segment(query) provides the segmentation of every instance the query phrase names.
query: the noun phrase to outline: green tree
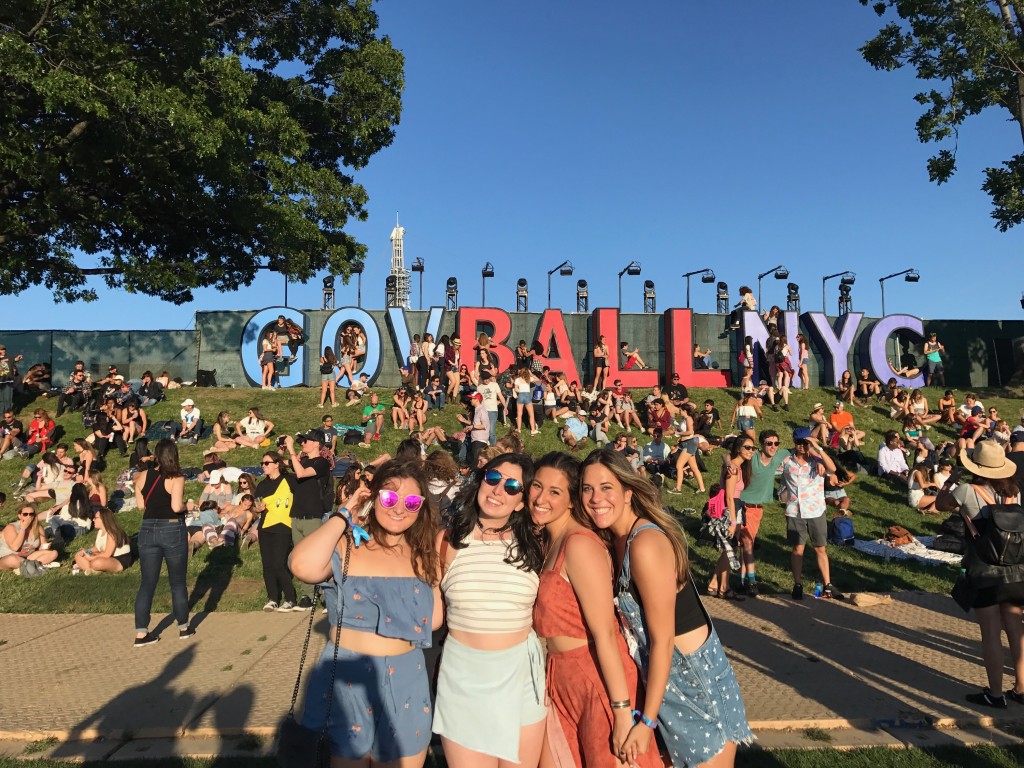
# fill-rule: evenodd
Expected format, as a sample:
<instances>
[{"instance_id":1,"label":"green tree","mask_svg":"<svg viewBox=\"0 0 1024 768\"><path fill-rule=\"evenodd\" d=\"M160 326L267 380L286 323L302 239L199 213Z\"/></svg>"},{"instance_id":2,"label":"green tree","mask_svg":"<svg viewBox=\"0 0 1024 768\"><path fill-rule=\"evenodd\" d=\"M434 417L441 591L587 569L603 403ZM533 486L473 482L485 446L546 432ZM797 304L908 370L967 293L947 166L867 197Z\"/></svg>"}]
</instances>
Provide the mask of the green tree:
<instances>
[{"instance_id":1,"label":"green tree","mask_svg":"<svg viewBox=\"0 0 1024 768\"><path fill-rule=\"evenodd\" d=\"M190 301L192 288L211 285L227 291L252 282L259 267L272 267L301 282L326 269L347 279L352 264L362 259L366 249L343 231L348 219L366 220L367 191L353 177L377 151L389 145L400 117L404 59L386 37L377 36L378 21L370 0L4 0L0 5L0 293L14 293L44 283L59 301L96 298L85 282L88 274L102 273L110 287L157 296L176 303ZM82 269L74 260L75 251L99 255L100 269Z\"/></svg>"},{"instance_id":2,"label":"green tree","mask_svg":"<svg viewBox=\"0 0 1024 768\"><path fill-rule=\"evenodd\" d=\"M913 97L926 109L916 123L920 142L937 142L945 145L928 160L929 179L939 184L949 180L956 169L956 152L959 127L967 118L994 107L1004 109L1018 125L1024 145L1024 0L860 0L862 5L870 5L879 16L897 16L860 49L865 60L877 69L892 71L908 65L915 69L918 78L928 82L930 87ZM981 187L991 196L995 226L1003 232L1024 221L1024 154L1016 154L997 167L984 169L985 180Z\"/></svg>"}]
</instances>

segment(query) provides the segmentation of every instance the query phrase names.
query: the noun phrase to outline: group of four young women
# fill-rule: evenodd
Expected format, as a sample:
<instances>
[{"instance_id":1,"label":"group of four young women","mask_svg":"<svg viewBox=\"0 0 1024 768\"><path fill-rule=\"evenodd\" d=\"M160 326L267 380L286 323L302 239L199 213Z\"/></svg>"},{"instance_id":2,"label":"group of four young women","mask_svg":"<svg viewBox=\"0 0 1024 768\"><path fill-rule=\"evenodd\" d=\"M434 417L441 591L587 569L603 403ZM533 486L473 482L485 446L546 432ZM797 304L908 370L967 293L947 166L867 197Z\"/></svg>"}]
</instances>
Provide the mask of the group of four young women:
<instances>
[{"instance_id":1,"label":"group of four young women","mask_svg":"<svg viewBox=\"0 0 1024 768\"><path fill-rule=\"evenodd\" d=\"M737 745L752 740L738 684L689 573L685 534L662 509L658 491L612 449L593 451L581 464L569 454L551 453L536 462L522 454L504 454L483 465L457 499L451 528L441 530L419 462L386 464L348 502L317 531L297 544L289 562L295 576L309 583L326 582L331 638L312 676L306 698L304 725L319 732L327 721L334 767L376 765L423 766L432 731L439 734L451 768L663 765L661 752L676 766L732 766ZM443 622L447 627L432 705L428 681L430 673L422 652ZM349 551L348 516L363 514L370 541ZM332 641L340 620L338 652Z\"/></svg>"}]
</instances>

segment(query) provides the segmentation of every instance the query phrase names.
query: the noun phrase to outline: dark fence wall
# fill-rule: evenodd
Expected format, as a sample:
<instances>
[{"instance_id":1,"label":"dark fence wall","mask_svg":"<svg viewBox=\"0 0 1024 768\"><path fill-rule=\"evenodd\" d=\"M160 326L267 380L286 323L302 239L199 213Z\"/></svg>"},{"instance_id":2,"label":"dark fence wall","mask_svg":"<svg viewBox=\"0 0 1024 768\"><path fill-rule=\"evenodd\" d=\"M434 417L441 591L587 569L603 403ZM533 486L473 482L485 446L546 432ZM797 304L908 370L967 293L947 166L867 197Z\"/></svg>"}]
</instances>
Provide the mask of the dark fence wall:
<instances>
[{"instance_id":1,"label":"dark fence wall","mask_svg":"<svg viewBox=\"0 0 1024 768\"><path fill-rule=\"evenodd\" d=\"M19 367L23 371L34 363L48 363L51 367L55 383L64 383L76 360L83 360L88 370L105 376L108 366L115 365L128 378L140 378L143 372L150 370L157 375L166 369L173 378L194 379L199 363L199 335L197 331L93 331L41 330L37 331L1 331L0 336L11 355L23 354L25 358Z\"/></svg>"},{"instance_id":2,"label":"dark fence wall","mask_svg":"<svg viewBox=\"0 0 1024 768\"><path fill-rule=\"evenodd\" d=\"M144 370L165 371L184 380L195 380L198 369L217 370L217 384L244 387L254 385L244 373L240 351L244 327L257 311L197 312L195 331L83 331L49 330L0 332L0 337L11 354L24 354L23 370L37 362L50 363L57 383L63 380L75 361L82 358L93 371L102 374L113 363L130 378L138 378ZM951 387L1024 385L1024 321L933 320L925 323L927 331L936 330L945 346L946 383ZM639 347L648 363L663 371L665 360L665 334L662 314L622 314L619 319L619 337ZM736 371L737 332L730 331L726 315L693 315L693 340L713 349L713 357L726 369ZM590 314L563 313L563 318L581 378L589 382L592 371L591 351L594 344ZM366 310L381 332L382 361L377 386L398 386L399 351L392 342L385 310ZM309 310L304 311L309 341L305 358L306 380L312 386L318 382L317 360L322 331L331 311ZM510 347L520 339L533 343L542 319L542 313L511 313ZM899 355L925 362L917 339L901 338L889 341L894 357L899 343ZM421 333L428 318L428 311L405 311L409 334ZM444 312L439 335L456 331L457 312ZM814 354L810 363L812 383L820 381L821 355ZM847 366L853 371L861 366L859 344L855 344ZM863 332L874 320L864 317L858 333Z\"/></svg>"}]
</instances>

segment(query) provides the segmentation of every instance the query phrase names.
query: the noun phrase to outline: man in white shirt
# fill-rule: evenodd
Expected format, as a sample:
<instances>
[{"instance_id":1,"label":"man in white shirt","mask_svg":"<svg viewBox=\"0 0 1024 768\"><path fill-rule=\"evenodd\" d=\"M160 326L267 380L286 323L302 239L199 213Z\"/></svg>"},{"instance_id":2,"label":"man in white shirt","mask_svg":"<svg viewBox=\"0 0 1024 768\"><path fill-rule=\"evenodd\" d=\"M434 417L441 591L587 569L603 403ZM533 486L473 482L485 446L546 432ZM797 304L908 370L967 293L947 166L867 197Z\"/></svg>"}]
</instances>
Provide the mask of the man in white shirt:
<instances>
[{"instance_id":1,"label":"man in white shirt","mask_svg":"<svg viewBox=\"0 0 1024 768\"><path fill-rule=\"evenodd\" d=\"M898 433L894 431L885 432L884 443L879 448L877 458L879 475L901 482L906 483L909 476L909 469Z\"/></svg>"},{"instance_id":2,"label":"man in white shirt","mask_svg":"<svg viewBox=\"0 0 1024 768\"><path fill-rule=\"evenodd\" d=\"M475 468L477 464L477 458L481 450L487 447L487 442L489 430L489 419L487 410L483 404L483 395L478 391L470 395L470 403L472 407L472 415L468 438L470 440L467 460L469 467Z\"/></svg>"},{"instance_id":3,"label":"man in white shirt","mask_svg":"<svg viewBox=\"0 0 1024 768\"><path fill-rule=\"evenodd\" d=\"M483 400L483 405L487 413L489 425L488 443L493 447L496 443L496 427L498 422L499 408L506 407L506 401L502 393L501 388L494 380L492 374L489 370L483 370L481 374L481 382L477 389Z\"/></svg>"},{"instance_id":4,"label":"man in white shirt","mask_svg":"<svg viewBox=\"0 0 1024 768\"><path fill-rule=\"evenodd\" d=\"M173 439L190 441L192 445L196 444L203 431L204 423L201 417L200 409L196 407L192 399L187 399L182 402L180 414L180 423L173 425L171 435Z\"/></svg>"},{"instance_id":5,"label":"man in white shirt","mask_svg":"<svg viewBox=\"0 0 1024 768\"><path fill-rule=\"evenodd\" d=\"M809 539L814 550L823 585L822 597L831 598L835 596L830 579L830 565L826 549L827 537L826 506L824 492L824 478L826 474L834 474L836 470L834 462L811 435L811 429L801 426L793 431L794 448L790 456L782 461L779 499L786 505L787 543L792 547L791 566L794 582L792 597L796 600L803 600L802 570L805 541Z\"/></svg>"}]
</instances>

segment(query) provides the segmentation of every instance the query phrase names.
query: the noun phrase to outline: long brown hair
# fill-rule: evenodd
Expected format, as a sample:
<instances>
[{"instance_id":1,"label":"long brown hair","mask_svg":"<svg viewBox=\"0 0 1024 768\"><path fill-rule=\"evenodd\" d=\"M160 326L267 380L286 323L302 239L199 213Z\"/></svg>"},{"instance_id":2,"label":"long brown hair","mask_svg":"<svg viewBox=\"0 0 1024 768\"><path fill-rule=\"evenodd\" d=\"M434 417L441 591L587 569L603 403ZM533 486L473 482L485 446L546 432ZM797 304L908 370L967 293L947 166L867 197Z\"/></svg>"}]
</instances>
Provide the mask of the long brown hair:
<instances>
[{"instance_id":1,"label":"long brown hair","mask_svg":"<svg viewBox=\"0 0 1024 768\"><path fill-rule=\"evenodd\" d=\"M100 515L103 529L107 532L108 537L113 539L115 543L115 547L119 547L123 546L129 542L129 537L119 523L115 514L108 507L97 507L92 513Z\"/></svg>"},{"instance_id":2,"label":"long brown hair","mask_svg":"<svg viewBox=\"0 0 1024 768\"><path fill-rule=\"evenodd\" d=\"M541 469L548 468L558 471L565 475L569 491L570 513L573 520L589 530L594 530L594 524L590 517L583 508L580 490L580 461L573 456L562 451L553 451L546 454L536 461L534 465L534 479Z\"/></svg>"},{"instance_id":3,"label":"long brown hair","mask_svg":"<svg viewBox=\"0 0 1024 768\"><path fill-rule=\"evenodd\" d=\"M157 471L165 478L171 478L178 477L182 475L180 468L179 457L176 443L167 437L159 440L154 450L155 461Z\"/></svg>"},{"instance_id":4,"label":"long brown hair","mask_svg":"<svg viewBox=\"0 0 1024 768\"><path fill-rule=\"evenodd\" d=\"M370 485L374 505L380 492L390 480L412 479L418 486L424 503L412 525L403 536L411 551L413 569L417 577L434 587L440 580L440 563L435 544L438 527L436 510L425 479L420 461L400 462L392 460L379 467ZM389 548L385 538L387 533L380 525L374 513L367 516L365 526L376 544L383 548Z\"/></svg>"},{"instance_id":5,"label":"long brown hair","mask_svg":"<svg viewBox=\"0 0 1024 768\"><path fill-rule=\"evenodd\" d=\"M580 478L589 466L598 464L609 470L625 489L632 491L631 508L638 517L651 522L658 526L669 539L675 554L677 583L682 586L688 578L688 547L685 534L676 520L664 510L659 490L646 478L639 476L622 454L610 448L593 450L580 466Z\"/></svg>"}]
</instances>

